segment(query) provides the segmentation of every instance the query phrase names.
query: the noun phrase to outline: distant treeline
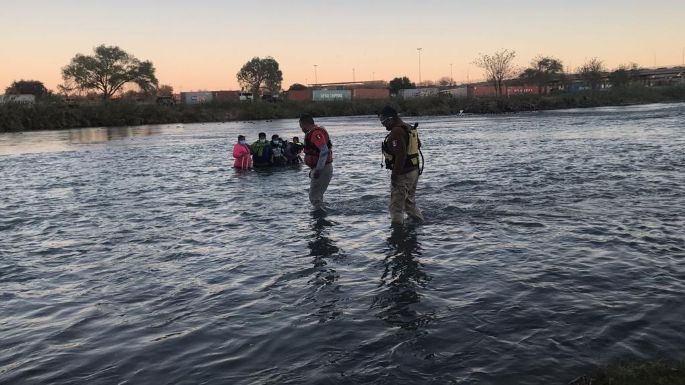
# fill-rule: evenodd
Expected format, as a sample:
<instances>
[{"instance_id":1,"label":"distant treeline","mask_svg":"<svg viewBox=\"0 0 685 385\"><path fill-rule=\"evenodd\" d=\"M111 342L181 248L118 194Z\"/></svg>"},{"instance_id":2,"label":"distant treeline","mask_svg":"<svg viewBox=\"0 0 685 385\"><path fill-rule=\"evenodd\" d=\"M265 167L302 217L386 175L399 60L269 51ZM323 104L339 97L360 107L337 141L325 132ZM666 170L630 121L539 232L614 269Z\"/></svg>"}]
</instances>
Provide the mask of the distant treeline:
<instances>
[{"instance_id":1,"label":"distant treeline","mask_svg":"<svg viewBox=\"0 0 685 385\"><path fill-rule=\"evenodd\" d=\"M455 98L446 95L409 99L392 99L384 101L349 101L313 103L292 101L271 102L245 102L211 103L199 105L178 105L166 106L150 104L140 104L129 101L110 101L102 104L71 106L61 102L39 103L32 106L23 106L8 104L0 105L0 132L61 129L106 126L131 126L156 124L237 121L294 118L305 112L317 117L366 115L374 115L386 104L391 104L403 114L410 116L448 115L461 113L488 114L559 109L625 105L685 101L685 86L655 88L635 87L618 88L602 91L587 91L571 94L543 95L522 95L505 97Z\"/></svg>"}]
</instances>

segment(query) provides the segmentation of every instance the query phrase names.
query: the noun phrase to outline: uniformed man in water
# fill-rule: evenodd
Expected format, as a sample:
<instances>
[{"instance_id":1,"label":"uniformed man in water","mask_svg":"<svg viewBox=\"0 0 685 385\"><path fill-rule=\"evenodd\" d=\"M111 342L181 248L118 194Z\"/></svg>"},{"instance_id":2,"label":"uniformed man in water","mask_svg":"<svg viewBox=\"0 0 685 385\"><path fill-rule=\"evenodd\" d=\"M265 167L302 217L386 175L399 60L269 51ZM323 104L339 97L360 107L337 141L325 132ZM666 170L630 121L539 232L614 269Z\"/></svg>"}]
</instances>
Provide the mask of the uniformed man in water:
<instances>
[{"instance_id":1,"label":"uniformed man in water","mask_svg":"<svg viewBox=\"0 0 685 385\"><path fill-rule=\"evenodd\" d=\"M326 130L322 127L315 124L312 116L308 114L302 114L299 120L299 124L305 136L304 142L305 164L311 169L310 174L310 183L309 198L315 210L323 210L323 196L331 180L333 171L333 159L332 144L329 136Z\"/></svg>"},{"instance_id":2,"label":"uniformed man in water","mask_svg":"<svg viewBox=\"0 0 685 385\"><path fill-rule=\"evenodd\" d=\"M383 154L385 159L385 167L391 170L391 189L389 209L392 223L404 223L404 212L415 222L423 222L424 218L416 203L416 190L419 177L419 153L420 143L416 128L405 123L391 106L385 106L379 115L380 122L389 132L382 145Z\"/></svg>"}]
</instances>

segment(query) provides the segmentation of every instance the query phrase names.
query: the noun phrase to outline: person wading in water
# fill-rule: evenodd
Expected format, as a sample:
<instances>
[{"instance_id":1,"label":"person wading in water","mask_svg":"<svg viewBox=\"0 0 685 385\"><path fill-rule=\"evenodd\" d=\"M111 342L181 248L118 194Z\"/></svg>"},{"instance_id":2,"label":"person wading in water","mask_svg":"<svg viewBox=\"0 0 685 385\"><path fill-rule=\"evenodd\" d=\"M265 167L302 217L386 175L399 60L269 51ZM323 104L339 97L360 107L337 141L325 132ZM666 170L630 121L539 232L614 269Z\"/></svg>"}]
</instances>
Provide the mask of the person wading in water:
<instances>
[{"instance_id":1,"label":"person wading in water","mask_svg":"<svg viewBox=\"0 0 685 385\"><path fill-rule=\"evenodd\" d=\"M386 168L392 170L391 177L391 189L389 209L392 223L404 223L404 212L415 222L423 222L424 218L420 210L417 206L415 194L420 173L419 165L420 159L420 142L416 128L405 123L391 106L385 106L379 115L380 123L390 132L386 137L382 145L382 149Z\"/></svg>"},{"instance_id":2,"label":"person wading in water","mask_svg":"<svg viewBox=\"0 0 685 385\"><path fill-rule=\"evenodd\" d=\"M333 172L333 159L332 144L329 136L326 130L322 127L315 124L312 116L308 114L302 114L299 120L299 124L305 136L304 143L305 163L310 169L310 181L309 198L315 210L323 210L323 197L331 180Z\"/></svg>"}]
</instances>

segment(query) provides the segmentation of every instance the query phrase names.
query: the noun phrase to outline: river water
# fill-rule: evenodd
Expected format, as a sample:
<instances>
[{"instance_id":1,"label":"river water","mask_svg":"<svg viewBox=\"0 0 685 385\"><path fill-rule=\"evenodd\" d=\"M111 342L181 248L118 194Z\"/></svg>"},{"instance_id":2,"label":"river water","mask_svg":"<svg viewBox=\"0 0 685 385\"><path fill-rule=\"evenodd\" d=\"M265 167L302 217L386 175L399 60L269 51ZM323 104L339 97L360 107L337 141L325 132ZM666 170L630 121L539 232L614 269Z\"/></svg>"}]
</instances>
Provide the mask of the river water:
<instances>
[{"instance_id":1,"label":"river water","mask_svg":"<svg viewBox=\"0 0 685 385\"><path fill-rule=\"evenodd\" d=\"M685 103L491 116L419 117L426 166L416 195L428 221L423 225L391 228L387 212L389 176L380 166L380 142L386 133L374 117L331 118L317 120L328 128L335 146L334 178L326 195L328 215L312 214L307 200L307 170L295 168L239 172L231 168L230 149L239 133L254 141L259 130L287 137L301 134L294 120L74 130L0 135L0 384L516 384L566 383L597 365L619 359L684 358L685 344Z\"/></svg>"}]
</instances>

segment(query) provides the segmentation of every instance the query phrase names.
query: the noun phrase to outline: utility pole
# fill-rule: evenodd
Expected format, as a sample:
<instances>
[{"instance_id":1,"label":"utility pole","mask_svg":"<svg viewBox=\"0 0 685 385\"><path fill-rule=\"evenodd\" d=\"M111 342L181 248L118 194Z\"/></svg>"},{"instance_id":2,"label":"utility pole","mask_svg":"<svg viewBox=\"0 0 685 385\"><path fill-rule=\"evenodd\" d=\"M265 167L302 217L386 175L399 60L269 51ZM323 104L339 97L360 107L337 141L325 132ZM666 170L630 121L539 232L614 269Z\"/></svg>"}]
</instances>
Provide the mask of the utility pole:
<instances>
[{"instance_id":1,"label":"utility pole","mask_svg":"<svg viewBox=\"0 0 685 385\"><path fill-rule=\"evenodd\" d=\"M419 73L419 87L422 82L421 75L421 52L422 48L417 48L418 54Z\"/></svg>"},{"instance_id":2,"label":"utility pole","mask_svg":"<svg viewBox=\"0 0 685 385\"><path fill-rule=\"evenodd\" d=\"M312 65L314 66L315 83L316 84L318 84L317 65L318 66L317 64Z\"/></svg>"},{"instance_id":3,"label":"utility pole","mask_svg":"<svg viewBox=\"0 0 685 385\"><path fill-rule=\"evenodd\" d=\"M450 63L450 86L453 86L454 81L453 80L453 63Z\"/></svg>"}]
</instances>

